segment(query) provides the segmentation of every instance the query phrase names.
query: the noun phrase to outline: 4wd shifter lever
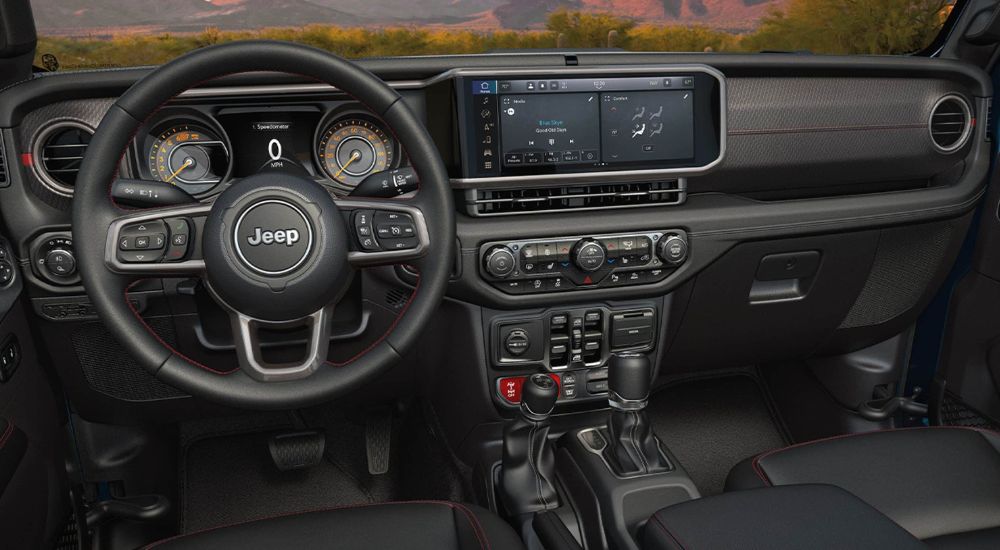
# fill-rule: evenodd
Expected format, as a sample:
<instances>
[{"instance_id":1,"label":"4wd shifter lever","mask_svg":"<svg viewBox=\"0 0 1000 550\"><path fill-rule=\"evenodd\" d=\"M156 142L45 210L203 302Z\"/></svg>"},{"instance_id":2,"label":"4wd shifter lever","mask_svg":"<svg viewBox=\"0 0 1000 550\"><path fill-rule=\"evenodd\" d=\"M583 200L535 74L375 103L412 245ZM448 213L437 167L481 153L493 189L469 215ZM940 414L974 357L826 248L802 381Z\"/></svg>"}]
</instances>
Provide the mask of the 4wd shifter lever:
<instances>
[{"instance_id":1,"label":"4wd shifter lever","mask_svg":"<svg viewBox=\"0 0 1000 550\"><path fill-rule=\"evenodd\" d=\"M519 417L508 422L504 429L500 495L507 512L513 516L537 512L558 507L559 502L555 484L555 458L548 436L550 424L549 417L557 399L559 389L557 384L549 375L535 374L526 381L522 389L522 398Z\"/></svg>"},{"instance_id":2,"label":"4wd shifter lever","mask_svg":"<svg viewBox=\"0 0 1000 550\"><path fill-rule=\"evenodd\" d=\"M609 366L609 403L611 411L608 421L608 430L611 441L610 446L611 457L619 473L627 475L653 473L667 470L671 467L660 451L658 440L652 430L644 409L648 402L652 373L651 361L645 355L633 353L614 355Z\"/></svg>"}]
</instances>

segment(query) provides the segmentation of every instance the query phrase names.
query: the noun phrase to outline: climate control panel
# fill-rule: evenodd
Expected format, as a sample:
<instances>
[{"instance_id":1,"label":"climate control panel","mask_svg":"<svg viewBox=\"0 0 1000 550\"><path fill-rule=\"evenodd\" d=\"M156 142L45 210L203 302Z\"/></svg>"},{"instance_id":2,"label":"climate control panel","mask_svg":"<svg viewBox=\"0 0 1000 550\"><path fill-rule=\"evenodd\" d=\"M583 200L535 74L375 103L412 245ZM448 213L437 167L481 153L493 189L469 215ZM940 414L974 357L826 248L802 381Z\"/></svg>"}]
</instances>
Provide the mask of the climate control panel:
<instances>
[{"instance_id":1,"label":"climate control panel","mask_svg":"<svg viewBox=\"0 0 1000 550\"><path fill-rule=\"evenodd\" d=\"M491 242L483 244L480 249L481 273L492 286L508 294L522 294L556 292L648 284L659 282L685 262L689 254L688 238L684 230L664 230L648 232L511 241Z\"/></svg>"}]
</instances>

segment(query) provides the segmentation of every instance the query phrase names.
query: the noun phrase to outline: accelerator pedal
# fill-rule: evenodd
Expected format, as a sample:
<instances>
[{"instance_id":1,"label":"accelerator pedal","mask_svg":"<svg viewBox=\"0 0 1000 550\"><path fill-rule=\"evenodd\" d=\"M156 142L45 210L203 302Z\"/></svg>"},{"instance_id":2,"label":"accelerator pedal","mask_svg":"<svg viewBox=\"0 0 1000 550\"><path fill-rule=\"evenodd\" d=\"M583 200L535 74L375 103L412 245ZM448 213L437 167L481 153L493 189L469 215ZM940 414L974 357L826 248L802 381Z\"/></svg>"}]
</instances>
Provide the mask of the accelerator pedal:
<instances>
[{"instance_id":1,"label":"accelerator pedal","mask_svg":"<svg viewBox=\"0 0 1000 550\"><path fill-rule=\"evenodd\" d=\"M392 428L393 419L391 410L386 410L373 413L367 418L365 433L368 468L371 475L381 475L388 472L390 464Z\"/></svg>"},{"instance_id":2,"label":"accelerator pedal","mask_svg":"<svg viewBox=\"0 0 1000 550\"><path fill-rule=\"evenodd\" d=\"M315 431L301 431L275 434L269 439L268 446L274 465L281 471L286 471L309 468L317 465L323 460L325 448L325 434Z\"/></svg>"}]
</instances>

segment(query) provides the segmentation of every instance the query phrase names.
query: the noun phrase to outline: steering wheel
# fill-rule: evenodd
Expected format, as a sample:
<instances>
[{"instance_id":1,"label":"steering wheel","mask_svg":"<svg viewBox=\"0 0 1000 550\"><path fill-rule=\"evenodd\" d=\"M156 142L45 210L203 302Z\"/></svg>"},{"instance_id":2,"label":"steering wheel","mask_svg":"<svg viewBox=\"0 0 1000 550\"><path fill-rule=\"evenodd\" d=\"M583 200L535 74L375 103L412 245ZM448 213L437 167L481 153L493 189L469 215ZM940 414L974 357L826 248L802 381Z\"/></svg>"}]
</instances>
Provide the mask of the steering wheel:
<instances>
[{"instance_id":1,"label":"steering wheel","mask_svg":"<svg viewBox=\"0 0 1000 550\"><path fill-rule=\"evenodd\" d=\"M104 323L137 362L160 380L190 394L235 407L270 409L299 407L330 400L361 385L393 366L412 345L443 297L452 263L455 234L453 201L447 173L432 138L398 94L377 77L353 63L319 49L282 42L248 41L203 48L171 61L141 79L113 104L95 132L77 179L72 225L81 276L89 297ZM297 172L266 170L235 182L210 202L128 211L115 204L110 194L122 159L134 135L158 109L184 91L219 76L255 71L291 73L328 83L366 105L395 133L418 175L420 186L415 196L387 199L336 200L323 185ZM185 357L151 330L128 299L128 291L138 280L163 277L199 277L219 304L228 312L240 368L225 372ZM409 302L388 330L366 350L345 363L328 362L330 317L357 268L406 263L420 275ZM260 330L309 327L306 358L290 363L270 363L261 351ZM374 232L385 225L399 238L378 238Z\"/></svg>"}]
</instances>

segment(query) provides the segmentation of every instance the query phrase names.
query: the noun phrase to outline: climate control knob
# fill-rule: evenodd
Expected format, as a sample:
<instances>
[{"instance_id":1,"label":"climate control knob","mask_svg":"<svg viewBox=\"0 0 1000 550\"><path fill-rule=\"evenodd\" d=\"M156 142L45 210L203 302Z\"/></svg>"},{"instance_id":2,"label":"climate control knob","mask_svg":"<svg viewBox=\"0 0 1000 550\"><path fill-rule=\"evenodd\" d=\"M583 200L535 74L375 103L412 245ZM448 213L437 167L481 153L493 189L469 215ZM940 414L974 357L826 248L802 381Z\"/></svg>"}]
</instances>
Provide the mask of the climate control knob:
<instances>
[{"instance_id":1,"label":"climate control knob","mask_svg":"<svg viewBox=\"0 0 1000 550\"><path fill-rule=\"evenodd\" d=\"M663 262L670 266L677 266L683 263L687 259L689 248L687 240L682 236L675 234L671 234L662 239L657 248L658 255Z\"/></svg>"},{"instance_id":2,"label":"climate control knob","mask_svg":"<svg viewBox=\"0 0 1000 550\"><path fill-rule=\"evenodd\" d=\"M498 246L489 250L484 258L484 267L487 272L494 277L499 278L504 278L512 274L515 268L516 262L514 254L508 246Z\"/></svg>"},{"instance_id":3,"label":"climate control knob","mask_svg":"<svg viewBox=\"0 0 1000 550\"><path fill-rule=\"evenodd\" d=\"M574 247L571 253L571 257L575 265L581 270L585 272L591 272L596 271L602 267L606 260L606 252L603 246L595 240L586 239L578 242Z\"/></svg>"}]
</instances>

